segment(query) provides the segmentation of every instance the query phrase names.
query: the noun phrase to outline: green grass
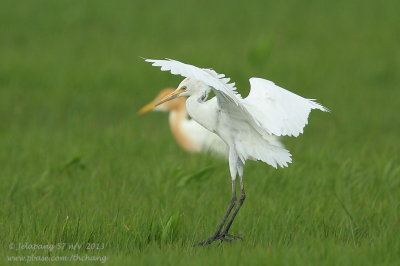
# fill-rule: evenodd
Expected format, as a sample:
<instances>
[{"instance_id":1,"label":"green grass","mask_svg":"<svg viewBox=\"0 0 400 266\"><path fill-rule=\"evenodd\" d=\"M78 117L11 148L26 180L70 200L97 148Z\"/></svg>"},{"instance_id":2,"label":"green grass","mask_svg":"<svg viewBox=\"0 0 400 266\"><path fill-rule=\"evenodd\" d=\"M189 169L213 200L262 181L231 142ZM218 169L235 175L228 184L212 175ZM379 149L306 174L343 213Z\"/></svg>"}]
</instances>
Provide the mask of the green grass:
<instances>
[{"instance_id":1,"label":"green grass","mask_svg":"<svg viewBox=\"0 0 400 266\"><path fill-rule=\"evenodd\" d=\"M218 1L168 1L157 3L146 1L61 1L40 0L36 1L5 1L0 10L0 264L18 265L7 261L8 256L68 256L73 255L106 256L110 265L400 265L400 147L399 142L400 26L398 1L253 1L249 3ZM162 88L177 85L181 78L160 71L143 62L140 56L151 58L173 58L200 66L211 67L233 78L243 94L247 94L248 78L252 76L264 77L306 97L313 97L331 109L331 113L313 112L304 135L296 139L283 139L292 152L294 161L289 168L276 170L262 163L248 162L244 168L248 197L231 230L246 240L193 249L192 244L209 236L214 230L230 199L230 178L226 162L204 155L188 155L175 144L169 131L165 113L136 117L135 112ZM98 250L13 250L10 245L19 243L39 244L78 243L98 243Z\"/></svg>"}]
</instances>

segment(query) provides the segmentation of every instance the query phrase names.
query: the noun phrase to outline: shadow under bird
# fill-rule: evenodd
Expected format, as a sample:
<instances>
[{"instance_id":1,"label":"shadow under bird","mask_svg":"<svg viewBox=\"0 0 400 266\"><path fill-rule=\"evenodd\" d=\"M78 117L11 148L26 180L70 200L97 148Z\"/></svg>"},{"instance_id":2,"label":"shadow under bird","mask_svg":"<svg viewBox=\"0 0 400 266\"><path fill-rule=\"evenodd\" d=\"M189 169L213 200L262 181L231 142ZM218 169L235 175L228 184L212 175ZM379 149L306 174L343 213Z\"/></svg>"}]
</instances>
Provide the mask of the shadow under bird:
<instances>
[{"instance_id":1,"label":"shadow under bird","mask_svg":"<svg viewBox=\"0 0 400 266\"><path fill-rule=\"evenodd\" d=\"M238 94L234 83L229 83L230 79L218 73L211 69L201 68L170 59L161 60L145 59L154 66L161 67L161 71L169 71L173 74L185 77L175 90L161 99L154 105L158 106L179 97L188 97L186 101L186 109L191 118L208 130L219 136L227 144L229 167L232 183L232 198L226 211L214 234L204 241L198 243L197 245L209 244L216 240L229 241L242 238L228 233L230 228L246 197L243 179L243 170L246 160L262 161L274 167L287 167L291 160L291 153L281 145L277 145L270 136L299 136L308 122L308 117L312 109L316 109L327 112L329 110L312 99L307 99L293 93L278 86L271 81L260 78L249 78L251 89L247 97L243 98ZM236 192L236 179L239 175L241 195L237 203ZM211 90L216 96L208 100L208 95Z\"/></svg>"}]
</instances>

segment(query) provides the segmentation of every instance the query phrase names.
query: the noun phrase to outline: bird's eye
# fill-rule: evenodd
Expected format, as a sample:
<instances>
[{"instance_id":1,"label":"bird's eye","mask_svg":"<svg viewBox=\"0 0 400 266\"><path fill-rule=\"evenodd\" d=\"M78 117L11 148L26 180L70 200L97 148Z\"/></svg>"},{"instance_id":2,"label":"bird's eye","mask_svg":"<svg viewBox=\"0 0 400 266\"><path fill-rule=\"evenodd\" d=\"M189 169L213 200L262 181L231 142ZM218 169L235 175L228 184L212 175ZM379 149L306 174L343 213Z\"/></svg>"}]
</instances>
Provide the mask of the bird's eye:
<instances>
[{"instance_id":1,"label":"bird's eye","mask_svg":"<svg viewBox=\"0 0 400 266\"><path fill-rule=\"evenodd\" d=\"M188 88L186 86L182 86L181 88L182 90L186 90Z\"/></svg>"}]
</instances>

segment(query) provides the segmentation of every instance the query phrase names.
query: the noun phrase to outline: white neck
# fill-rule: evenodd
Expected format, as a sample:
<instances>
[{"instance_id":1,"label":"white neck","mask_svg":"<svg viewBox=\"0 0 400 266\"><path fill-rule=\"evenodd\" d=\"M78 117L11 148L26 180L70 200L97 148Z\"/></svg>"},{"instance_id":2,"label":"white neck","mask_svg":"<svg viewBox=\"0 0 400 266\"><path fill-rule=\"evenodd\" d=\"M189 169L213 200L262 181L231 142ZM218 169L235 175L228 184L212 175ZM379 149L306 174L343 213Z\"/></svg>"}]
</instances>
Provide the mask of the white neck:
<instances>
[{"instance_id":1,"label":"white neck","mask_svg":"<svg viewBox=\"0 0 400 266\"><path fill-rule=\"evenodd\" d=\"M218 117L216 113L218 113L217 102L215 97L205 102L201 101L202 94L194 94L187 99L186 104L186 108L188 113L194 120L207 129L212 132L216 132L215 131L217 124L217 119Z\"/></svg>"}]
</instances>

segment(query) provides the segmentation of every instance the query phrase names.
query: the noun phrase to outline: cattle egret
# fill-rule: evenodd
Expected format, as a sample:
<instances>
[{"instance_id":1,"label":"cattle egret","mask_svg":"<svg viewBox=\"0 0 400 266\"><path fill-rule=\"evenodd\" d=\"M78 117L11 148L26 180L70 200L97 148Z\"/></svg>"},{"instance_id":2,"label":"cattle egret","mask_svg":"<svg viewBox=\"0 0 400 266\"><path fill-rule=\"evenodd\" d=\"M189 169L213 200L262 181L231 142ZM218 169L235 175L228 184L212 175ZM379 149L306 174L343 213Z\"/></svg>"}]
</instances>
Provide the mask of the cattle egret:
<instances>
[{"instance_id":1,"label":"cattle egret","mask_svg":"<svg viewBox=\"0 0 400 266\"><path fill-rule=\"evenodd\" d=\"M138 114L141 115L150 111L156 111L169 112L169 125L172 133L178 145L186 151L191 153L204 152L209 152L222 157L227 157L228 153L227 145L216 135L203 127L195 121L188 118L186 107L186 98L180 97L156 106L159 101L166 96L172 93L175 89L164 89L157 95L155 99L138 111Z\"/></svg>"},{"instance_id":2,"label":"cattle egret","mask_svg":"<svg viewBox=\"0 0 400 266\"><path fill-rule=\"evenodd\" d=\"M229 83L230 79L210 69L200 68L171 59L161 60L145 59L154 66L160 66L162 71L169 71L173 74L186 77L178 86L177 89L159 101L157 105L182 96L187 97L186 106L189 115L202 126L218 135L227 145L229 149L228 156L232 185L232 197L229 205L215 233L206 240L197 244L200 245L209 244L216 240L225 241L230 241L241 238L230 234L229 230L246 197L243 180L243 168L246 160L260 160L274 167L286 167L291 161L291 153L283 147L275 145L269 141L269 136L299 136L308 122L308 117L312 109L317 109L325 112L329 110L313 100L301 97L276 85L272 82L261 78L250 78L250 93L246 98L242 98L237 92L234 83ZM240 182L241 196L234 211L233 209L236 203L236 178L239 174ZM209 91L214 91L215 97L208 99Z\"/></svg>"}]
</instances>

